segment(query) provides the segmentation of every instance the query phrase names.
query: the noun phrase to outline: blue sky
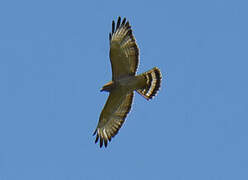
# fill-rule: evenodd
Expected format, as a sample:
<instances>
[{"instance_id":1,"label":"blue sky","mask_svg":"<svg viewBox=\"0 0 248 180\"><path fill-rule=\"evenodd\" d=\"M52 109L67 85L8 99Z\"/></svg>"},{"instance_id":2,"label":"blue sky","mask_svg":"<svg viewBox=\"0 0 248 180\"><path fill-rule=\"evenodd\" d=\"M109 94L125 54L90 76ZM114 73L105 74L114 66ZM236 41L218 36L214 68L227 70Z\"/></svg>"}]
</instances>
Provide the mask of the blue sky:
<instances>
[{"instance_id":1,"label":"blue sky","mask_svg":"<svg viewBox=\"0 0 248 180\"><path fill-rule=\"evenodd\" d=\"M247 81L248 47L247 1L214 0L204 1L189 0L165 1L58 1L54 0L50 1L12 1L0 1L0 144L0 180L69 180L108 179L112 180L139 179L201 180L248 180L248 174L248 111L248 85ZM111 79L108 34L111 29L111 20L116 20L118 16L126 17L131 24L140 49L140 60L139 73L146 71L155 66L159 67L163 74L162 88L156 98L148 102L136 93L132 109L123 127L106 149L94 144L95 139L92 134L97 124L99 116L108 94L99 92L102 85Z\"/></svg>"}]
</instances>

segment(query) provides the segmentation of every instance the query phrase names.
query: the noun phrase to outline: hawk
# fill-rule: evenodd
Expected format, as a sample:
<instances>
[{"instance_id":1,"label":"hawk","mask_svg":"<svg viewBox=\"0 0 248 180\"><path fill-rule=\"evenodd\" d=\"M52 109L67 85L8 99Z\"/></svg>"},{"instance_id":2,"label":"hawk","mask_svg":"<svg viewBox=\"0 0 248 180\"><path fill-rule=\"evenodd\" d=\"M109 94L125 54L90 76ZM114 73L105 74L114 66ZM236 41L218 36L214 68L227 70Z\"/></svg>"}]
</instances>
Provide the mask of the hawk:
<instances>
[{"instance_id":1,"label":"hawk","mask_svg":"<svg viewBox=\"0 0 248 180\"><path fill-rule=\"evenodd\" d=\"M139 50L136 41L132 32L131 27L129 23L125 17L121 22L121 18L119 17L115 26L115 21L112 22L112 31L109 35L110 47L110 58L112 70L112 81L109 82L102 87L101 91L105 91L109 92L109 96L105 105L100 115L99 121L96 129L92 135L96 135L95 144L100 138L100 147L105 146L106 148L109 141L116 135L123 124L127 115L130 111L135 91L148 100L155 96L160 87L161 81L162 76L160 70L156 67L146 72L136 76L136 71L138 66L139 58Z\"/></svg>"}]
</instances>

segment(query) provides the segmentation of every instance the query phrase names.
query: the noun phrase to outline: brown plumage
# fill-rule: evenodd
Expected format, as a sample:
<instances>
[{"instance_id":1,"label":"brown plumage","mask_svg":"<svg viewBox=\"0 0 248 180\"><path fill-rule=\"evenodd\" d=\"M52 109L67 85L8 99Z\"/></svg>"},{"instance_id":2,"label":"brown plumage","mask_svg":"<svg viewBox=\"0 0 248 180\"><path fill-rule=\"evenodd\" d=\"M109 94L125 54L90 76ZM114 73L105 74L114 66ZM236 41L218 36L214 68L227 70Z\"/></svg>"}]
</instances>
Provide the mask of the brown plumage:
<instances>
[{"instance_id":1,"label":"brown plumage","mask_svg":"<svg viewBox=\"0 0 248 180\"><path fill-rule=\"evenodd\" d=\"M100 138L100 147L104 146L107 147L108 143L116 135L123 124L127 115L130 111L133 99L134 91L136 91L148 100L155 96L160 87L161 81L162 76L160 70L156 67L142 74L135 76L139 61L139 50L135 39L132 32L131 27L129 23L125 18L121 21L120 16L117 21L116 26L114 20L112 23L112 31L109 35L110 47L110 58L112 70L112 81L104 85L101 91L105 91L109 92L109 96L105 105L101 113L97 127L93 135L97 135L96 136L95 144Z\"/></svg>"}]
</instances>

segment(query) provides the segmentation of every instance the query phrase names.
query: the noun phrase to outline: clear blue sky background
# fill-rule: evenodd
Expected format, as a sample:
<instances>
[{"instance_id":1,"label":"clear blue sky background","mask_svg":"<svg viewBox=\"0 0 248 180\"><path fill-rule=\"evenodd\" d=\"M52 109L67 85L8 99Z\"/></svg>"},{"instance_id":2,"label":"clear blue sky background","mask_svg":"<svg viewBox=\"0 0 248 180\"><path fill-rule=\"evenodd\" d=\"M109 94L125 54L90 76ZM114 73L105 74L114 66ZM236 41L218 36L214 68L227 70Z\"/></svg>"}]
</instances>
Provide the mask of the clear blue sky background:
<instances>
[{"instance_id":1,"label":"clear blue sky background","mask_svg":"<svg viewBox=\"0 0 248 180\"><path fill-rule=\"evenodd\" d=\"M135 1L131 0L119 1L73 1L49 0L37 1L4 1L0 1L0 180L84 180L97 179L120 180L133 179L208 180L248 180L248 71L248 22L248 1L213 0L203 1L194 0L158 1ZM162 88L157 97L148 102L136 93L132 109L123 127L107 148L100 149L94 142L93 132L97 124L100 113L108 95L99 91L103 84L111 79L111 69L108 55L109 51L108 33L110 32L112 19L116 20L118 16L124 16L130 21L140 49L140 64L138 72L143 72L155 66L159 67L163 74Z\"/></svg>"}]
</instances>

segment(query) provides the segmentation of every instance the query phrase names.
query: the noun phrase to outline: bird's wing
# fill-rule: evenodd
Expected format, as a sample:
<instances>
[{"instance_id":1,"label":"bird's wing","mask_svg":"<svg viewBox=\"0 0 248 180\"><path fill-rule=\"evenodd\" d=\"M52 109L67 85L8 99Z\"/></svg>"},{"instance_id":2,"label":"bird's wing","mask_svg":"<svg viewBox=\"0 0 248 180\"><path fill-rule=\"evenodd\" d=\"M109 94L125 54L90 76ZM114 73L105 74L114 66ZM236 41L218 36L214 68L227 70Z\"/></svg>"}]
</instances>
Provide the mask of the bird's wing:
<instances>
[{"instance_id":1,"label":"bird's wing","mask_svg":"<svg viewBox=\"0 0 248 180\"><path fill-rule=\"evenodd\" d=\"M99 138L100 138L100 147L102 147L103 143L103 141L106 148L108 141L111 141L111 138L115 136L118 132L125 120L125 119L131 108L133 97L133 92L127 94L123 94L117 89L110 92L110 93L107 101L101 113L99 120L98 125L93 135L94 135L96 134L96 138L95 143L97 143Z\"/></svg>"},{"instance_id":2,"label":"bird's wing","mask_svg":"<svg viewBox=\"0 0 248 180\"><path fill-rule=\"evenodd\" d=\"M121 23L121 19L119 16L116 26L114 20L112 23L112 33L109 34L110 46L110 58L112 70L112 80L115 80L128 75L135 75L137 68L139 60L139 50L134 37L130 26L128 20L127 23L125 17Z\"/></svg>"}]
</instances>

